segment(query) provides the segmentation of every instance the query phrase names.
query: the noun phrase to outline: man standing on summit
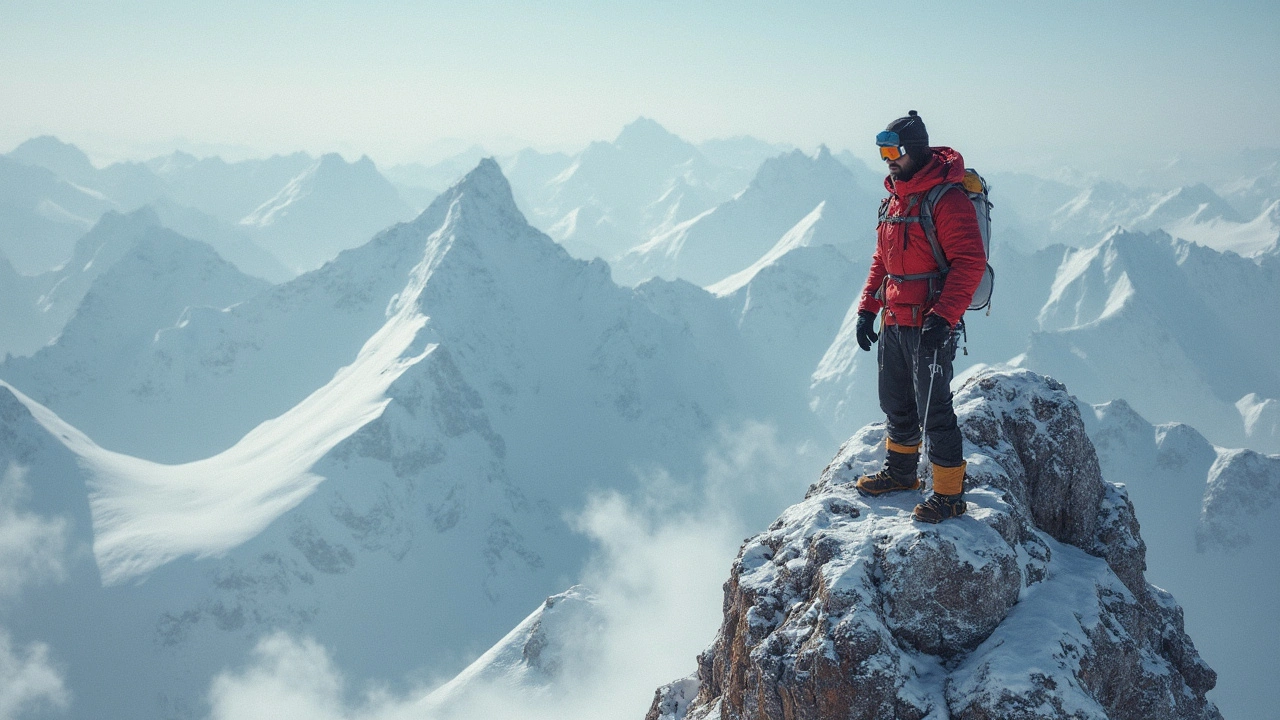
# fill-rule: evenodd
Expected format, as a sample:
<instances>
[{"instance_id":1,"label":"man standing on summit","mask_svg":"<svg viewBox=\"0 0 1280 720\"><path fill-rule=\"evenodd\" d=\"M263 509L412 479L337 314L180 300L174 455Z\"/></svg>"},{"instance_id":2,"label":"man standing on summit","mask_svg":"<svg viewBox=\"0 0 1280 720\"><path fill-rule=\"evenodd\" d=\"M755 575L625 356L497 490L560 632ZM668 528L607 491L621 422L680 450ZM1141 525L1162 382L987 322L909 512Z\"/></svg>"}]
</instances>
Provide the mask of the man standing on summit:
<instances>
[{"instance_id":1,"label":"man standing on summit","mask_svg":"<svg viewBox=\"0 0 1280 720\"><path fill-rule=\"evenodd\" d=\"M856 481L858 490L869 495L920 488L917 469L922 442L927 437L928 460L933 464L934 494L913 509L916 520L933 523L965 513L963 494L966 465L950 387L960 324L986 269L986 255L973 203L962 189L966 171L961 155L949 147L930 147L923 119L913 110L877 135L877 144L890 172L884 183L890 194L881 205L875 253L860 301L855 333L860 347L867 352L879 338L879 401L887 419L887 453L884 469ZM926 233L929 217L922 219L922 210L930 217L943 258L938 258ZM876 316L882 312L881 332L875 330ZM940 195L928 191L946 184Z\"/></svg>"}]
</instances>

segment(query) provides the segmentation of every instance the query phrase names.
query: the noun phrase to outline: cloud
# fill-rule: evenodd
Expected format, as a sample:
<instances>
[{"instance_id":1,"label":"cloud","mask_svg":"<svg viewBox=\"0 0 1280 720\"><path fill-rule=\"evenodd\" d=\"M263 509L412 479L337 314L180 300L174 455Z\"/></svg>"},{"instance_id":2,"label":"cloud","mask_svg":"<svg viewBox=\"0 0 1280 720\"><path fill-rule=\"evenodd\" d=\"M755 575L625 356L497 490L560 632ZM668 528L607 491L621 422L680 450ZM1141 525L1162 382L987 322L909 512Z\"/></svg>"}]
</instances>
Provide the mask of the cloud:
<instances>
[{"instance_id":1,"label":"cloud","mask_svg":"<svg viewBox=\"0 0 1280 720\"><path fill-rule=\"evenodd\" d=\"M11 463L0 482L0 600L16 598L25 586L42 582L62 580L65 576L64 559L67 541L67 522L61 518L50 519L37 515L19 511L18 507L29 492L25 482L25 470Z\"/></svg>"},{"instance_id":2,"label":"cloud","mask_svg":"<svg viewBox=\"0 0 1280 720\"><path fill-rule=\"evenodd\" d=\"M251 720L255 718L286 720L293 718L319 720L341 717L343 681L324 649L311 639L294 640L281 632L260 641L253 653L253 665L241 673L225 673L215 678L211 691L212 717L221 719Z\"/></svg>"},{"instance_id":3,"label":"cloud","mask_svg":"<svg viewBox=\"0 0 1280 720\"><path fill-rule=\"evenodd\" d=\"M0 720L15 720L45 708L59 710L65 709L69 703L69 697L60 674L50 663L48 646L43 643L33 643L24 647L15 647L9 634L5 629L0 628Z\"/></svg>"},{"instance_id":4,"label":"cloud","mask_svg":"<svg viewBox=\"0 0 1280 720\"><path fill-rule=\"evenodd\" d=\"M744 536L761 530L784 506L797 500L823 467L818 452L781 443L774 428L757 423L721 431L716 445L707 452L701 477L680 479L659 468L646 471L635 494L608 492L591 496L581 511L568 518L574 527L592 540L596 550L579 578L599 598L605 622L601 636L562 637L564 661L559 679L546 688L519 688L500 681L473 685L447 705L430 714L420 703L428 687L397 695L375 688L353 693L323 647L314 641L277 634L260 641L247 668L218 676L210 692L214 720L236 720L308 718L314 720L446 720L497 716L514 720L599 720L643 717L658 686L695 671L697 654L712 642L721 621L722 585Z\"/></svg>"}]
</instances>

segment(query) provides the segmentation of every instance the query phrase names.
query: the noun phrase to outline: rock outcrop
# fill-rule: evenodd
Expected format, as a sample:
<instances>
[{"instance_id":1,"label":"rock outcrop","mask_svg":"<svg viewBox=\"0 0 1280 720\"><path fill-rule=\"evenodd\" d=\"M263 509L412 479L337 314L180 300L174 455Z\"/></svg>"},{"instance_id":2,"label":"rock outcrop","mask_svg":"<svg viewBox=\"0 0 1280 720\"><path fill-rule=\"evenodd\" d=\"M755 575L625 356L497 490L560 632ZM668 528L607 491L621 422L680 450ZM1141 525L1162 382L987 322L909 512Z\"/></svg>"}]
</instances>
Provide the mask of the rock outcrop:
<instances>
[{"instance_id":1,"label":"rock outcrop","mask_svg":"<svg viewBox=\"0 0 1280 720\"><path fill-rule=\"evenodd\" d=\"M1183 630L1182 611L1171 596L1143 579L1145 547L1124 488L1104 480L1076 404L1061 383L1029 371L981 374L967 382L955 396L969 466L968 515L933 527L915 523L909 515L917 494L863 499L852 486L857 476L882 464L883 426L870 425L848 440L803 501L786 510L769 529L745 542L725 586L723 624L713 644L698 659L697 674L659 689L647 720L878 718L953 718L969 720L1032 718L1221 718L1206 695L1217 679Z\"/></svg>"},{"instance_id":2,"label":"rock outcrop","mask_svg":"<svg viewBox=\"0 0 1280 720\"><path fill-rule=\"evenodd\" d=\"M1220 450L1210 470L1196 540L1198 549L1236 552L1251 546L1270 549L1280 546L1280 534L1271 520L1270 511L1276 506L1275 499L1280 487L1280 455L1265 455L1246 449Z\"/></svg>"}]
</instances>

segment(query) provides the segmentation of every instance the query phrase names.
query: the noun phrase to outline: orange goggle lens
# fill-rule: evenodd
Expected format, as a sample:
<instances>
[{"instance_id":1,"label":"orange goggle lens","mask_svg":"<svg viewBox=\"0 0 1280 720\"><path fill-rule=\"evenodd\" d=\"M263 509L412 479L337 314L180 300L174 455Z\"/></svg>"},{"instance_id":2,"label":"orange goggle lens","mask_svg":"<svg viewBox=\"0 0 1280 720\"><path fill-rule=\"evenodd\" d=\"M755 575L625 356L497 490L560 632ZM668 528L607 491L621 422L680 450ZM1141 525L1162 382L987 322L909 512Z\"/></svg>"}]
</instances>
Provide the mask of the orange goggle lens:
<instances>
[{"instance_id":1,"label":"orange goggle lens","mask_svg":"<svg viewBox=\"0 0 1280 720\"><path fill-rule=\"evenodd\" d=\"M903 155L900 146L880 146L879 148L882 159L886 161L899 160Z\"/></svg>"}]
</instances>

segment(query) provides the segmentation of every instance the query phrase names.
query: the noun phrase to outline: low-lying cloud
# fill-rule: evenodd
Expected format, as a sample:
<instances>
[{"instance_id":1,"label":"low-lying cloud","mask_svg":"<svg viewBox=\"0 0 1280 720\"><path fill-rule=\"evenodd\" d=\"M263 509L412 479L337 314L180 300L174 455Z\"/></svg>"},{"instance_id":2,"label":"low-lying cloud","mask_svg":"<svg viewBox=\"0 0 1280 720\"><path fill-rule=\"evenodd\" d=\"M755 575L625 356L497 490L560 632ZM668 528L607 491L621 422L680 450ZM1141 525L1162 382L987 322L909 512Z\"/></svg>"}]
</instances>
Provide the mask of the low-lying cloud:
<instances>
[{"instance_id":1,"label":"low-lying cloud","mask_svg":"<svg viewBox=\"0 0 1280 720\"><path fill-rule=\"evenodd\" d=\"M429 708L422 703L430 687L396 695L379 688L350 689L327 651L313 639L277 634L261 640L246 668L226 671L214 680L210 693L213 720L292 720L381 720L501 717L522 720L593 720L643 717L658 686L696 670L696 655L712 641L721 621L722 585L744 536L758 531L787 504L797 501L821 469L822 453L786 445L770 425L752 424L721 433L718 443L706 453L703 476L690 481L657 469L641 473L640 490L628 496L614 491L595 495L568 521L594 542L595 550L580 579L594 592L605 620L600 637L565 637L560 677L544 688L523 688L500 682L474 683L448 703Z\"/></svg>"},{"instance_id":2,"label":"low-lying cloud","mask_svg":"<svg viewBox=\"0 0 1280 720\"><path fill-rule=\"evenodd\" d=\"M49 519L20 509L29 491L25 482L25 469L10 464L0 482L0 601L16 598L25 586L32 584L60 580L65 577L64 559L66 548L67 523L61 518Z\"/></svg>"},{"instance_id":3,"label":"low-lying cloud","mask_svg":"<svg viewBox=\"0 0 1280 720\"><path fill-rule=\"evenodd\" d=\"M7 630L0 628L0 720L15 720L43 710L66 710L70 699L61 675L51 662L48 645L39 642L16 646Z\"/></svg>"},{"instance_id":4,"label":"low-lying cloud","mask_svg":"<svg viewBox=\"0 0 1280 720\"><path fill-rule=\"evenodd\" d=\"M60 518L49 519L20 509L29 493L23 468L10 464L0 481L0 622L6 605L17 600L23 590L31 585L62 580L66 573L64 560L67 543L67 522ZM51 658L48 645L42 642L16 643L6 627L0 624L0 720L11 720L45 710L62 710L67 708L70 700L63 678Z\"/></svg>"}]
</instances>

